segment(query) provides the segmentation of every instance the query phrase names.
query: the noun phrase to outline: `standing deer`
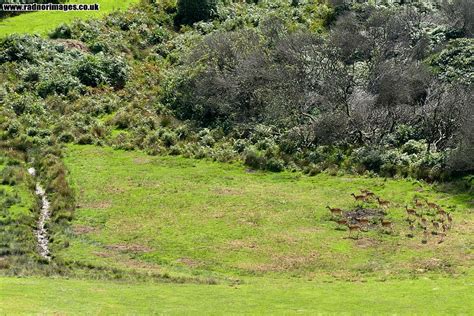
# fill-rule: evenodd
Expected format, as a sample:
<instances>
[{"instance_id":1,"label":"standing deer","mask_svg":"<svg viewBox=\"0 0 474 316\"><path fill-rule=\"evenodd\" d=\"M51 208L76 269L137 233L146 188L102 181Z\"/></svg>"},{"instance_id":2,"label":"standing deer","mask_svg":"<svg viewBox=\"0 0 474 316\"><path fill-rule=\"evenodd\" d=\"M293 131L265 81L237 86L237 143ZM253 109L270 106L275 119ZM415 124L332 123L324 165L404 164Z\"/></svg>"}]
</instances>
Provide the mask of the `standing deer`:
<instances>
[{"instance_id":1,"label":"standing deer","mask_svg":"<svg viewBox=\"0 0 474 316\"><path fill-rule=\"evenodd\" d=\"M418 208L422 208L424 205L422 201L421 201L417 198L413 201L415 202L415 206Z\"/></svg>"},{"instance_id":2,"label":"standing deer","mask_svg":"<svg viewBox=\"0 0 474 316\"><path fill-rule=\"evenodd\" d=\"M429 209L437 209L438 207L439 206L435 203L430 202L426 199L425 201L427 206L428 206Z\"/></svg>"},{"instance_id":3,"label":"standing deer","mask_svg":"<svg viewBox=\"0 0 474 316\"><path fill-rule=\"evenodd\" d=\"M425 244L428 242L429 234L428 230L424 230L423 233L422 243Z\"/></svg>"},{"instance_id":4,"label":"standing deer","mask_svg":"<svg viewBox=\"0 0 474 316\"><path fill-rule=\"evenodd\" d=\"M356 195L353 193L351 193L351 197L352 195L356 201L363 201L365 202L366 200L366 196L364 195Z\"/></svg>"},{"instance_id":5,"label":"standing deer","mask_svg":"<svg viewBox=\"0 0 474 316\"><path fill-rule=\"evenodd\" d=\"M408 217L412 216L416 216L416 214L417 214L415 209L409 208L407 207L409 206L405 206L406 212Z\"/></svg>"},{"instance_id":6,"label":"standing deer","mask_svg":"<svg viewBox=\"0 0 474 316\"><path fill-rule=\"evenodd\" d=\"M342 216L343 210L339 208L331 208L330 206L326 206L326 208L328 208L331 213L333 217Z\"/></svg>"},{"instance_id":7,"label":"standing deer","mask_svg":"<svg viewBox=\"0 0 474 316\"><path fill-rule=\"evenodd\" d=\"M387 228L389 232L392 232L393 230L393 225L392 221L383 219L381 219L381 223L382 227L386 230Z\"/></svg>"},{"instance_id":8,"label":"standing deer","mask_svg":"<svg viewBox=\"0 0 474 316\"><path fill-rule=\"evenodd\" d=\"M360 225L358 224L347 224L347 226L349 229L349 238L353 238L353 232L357 232L357 239L358 237L358 233L360 230Z\"/></svg>"},{"instance_id":9,"label":"standing deer","mask_svg":"<svg viewBox=\"0 0 474 316\"><path fill-rule=\"evenodd\" d=\"M383 200L378 197L376 199L379 205L380 206L384 208L387 208L390 204L390 202L386 200Z\"/></svg>"}]
</instances>

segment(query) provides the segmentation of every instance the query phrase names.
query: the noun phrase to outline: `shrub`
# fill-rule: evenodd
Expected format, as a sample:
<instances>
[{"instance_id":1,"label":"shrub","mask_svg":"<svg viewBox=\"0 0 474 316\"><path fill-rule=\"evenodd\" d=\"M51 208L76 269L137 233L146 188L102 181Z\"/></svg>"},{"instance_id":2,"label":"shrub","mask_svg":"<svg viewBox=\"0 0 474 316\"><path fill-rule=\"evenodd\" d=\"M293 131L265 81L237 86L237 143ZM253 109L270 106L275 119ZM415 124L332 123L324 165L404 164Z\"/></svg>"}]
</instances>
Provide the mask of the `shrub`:
<instances>
[{"instance_id":1,"label":"shrub","mask_svg":"<svg viewBox=\"0 0 474 316\"><path fill-rule=\"evenodd\" d=\"M265 163L265 169L266 169L273 172L281 172L284 168L285 164L283 160L282 159L274 158L269 158Z\"/></svg>"},{"instance_id":2,"label":"shrub","mask_svg":"<svg viewBox=\"0 0 474 316\"><path fill-rule=\"evenodd\" d=\"M175 20L176 25L186 24L190 25L196 22L209 19L216 14L217 8L216 0L178 0L177 5L177 14Z\"/></svg>"},{"instance_id":3,"label":"shrub","mask_svg":"<svg viewBox=\"0 0 474 316\"><path fill-rule=\"evenodd\" d=\"M166 147L170 147L176 144L177 140L177 137L175 133L171 132L164 132L161 136L163 143Z\"/></svg>"},{"instance_id":4,"label":"shrub","mask_svg":"<svg viewBox=\"0 0 474 316\"><path fill-rule=\"evenodd\" d=\"M415 155L424 153L427 149L427 147L426 143L422 141L410 140L404 144L401 148L401 152L408 154L413 154Z\"/></svg>"},{"instance_id":5,"label":"shrub","mask_svg":"<svg viewBox=\"0 0 474 316\"><path fill-rule=\"evenodd\" d=\"M53 39L59 39L57 38L66 39L70 39L72 35L72 31L70 26L66 24L61 24L53 31L49 34L49 37Z\"/></svg>"},{"instance_id":6,"label":"shrub","mask_svg":"<svg viewBox=\"0 0 474 316\"><path fill-rule=\"evenodd\" d=\"M247 149L244 153L244 164L255 169L261 169L264 164L263 163L263 158L260 152L253 147Z\"/></svg>"}]
</instances>

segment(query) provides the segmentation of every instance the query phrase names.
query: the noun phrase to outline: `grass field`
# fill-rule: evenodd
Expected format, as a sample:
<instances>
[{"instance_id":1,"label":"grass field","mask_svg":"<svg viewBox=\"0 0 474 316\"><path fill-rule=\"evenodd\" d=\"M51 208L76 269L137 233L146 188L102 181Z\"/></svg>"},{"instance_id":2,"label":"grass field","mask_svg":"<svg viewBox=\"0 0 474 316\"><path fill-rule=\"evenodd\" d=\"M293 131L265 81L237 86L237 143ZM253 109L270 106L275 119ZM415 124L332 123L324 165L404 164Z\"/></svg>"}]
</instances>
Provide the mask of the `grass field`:
<instances>
[{"instance_id":1,"label":"grass field","mask_svg":"<svg viewBox=\"0 0 474 316\"><path fill-rule=\"evenodd\" d=\"M24 34L24 33L45 35L56 27L63 23L69 23L76 19L80 19L97 18L115 10L122 10L127 8L131 5L139 2L139 0L72 0L67 3L79 3L83 4L92 3L98 3L100 6L100 11L76 11L62 12L58 11L50 12L45 11L28 13L22 14L14 17L10 17L0 21L0 38L13 33L17 33Z\"/></svg>"},{"instance_id":2,"label":"grass field","mask_svg":"<svg viewBox=\"0 0 474 316\"><path fill-rule=\"evenodd\" d=\"M472 279L466 280L428 279L380 282L357 283L343 282L327 283L296 280L282 282L278 280L257 280L238 286L177 284L127 284L123 283L57 279L19 278L0 278L0 314L103 315L114 314L211 314L215 315L230 314L317 314L372 315L472 315L474 308L474 284Z\"/></svg>"},{"instance_id":3,"label":"grass field","mask_svg":"<svg viewBox=\"0 0 474 316\"><path fill-rule=\"evenodd\" d=\"M381 178L337 177L321 174L315 177L307 177L297 173L272 173L250 172L241 166L175 157L152 157L138 152L126 152L90 146L72 146L65 160L79 203L71 231L67 237L71 239L70 247L55 254L64 261L83 262L91 265L162 271L216 277L233 277L278 275L286 277L329 278L352 280L399 278L426 274L461 275L471 270L473 237L471 233L473 218L469 195L441 193L422 183L405 180L386 180ZM361 234L359 239L349 239L347 231L338 230L325 206L330 205L349 209L357 206L349 194L362 188L369 188L394 204L387 217L394 221L394 233L386 234L378 227ZM415 238L407 238L408 226L405 222L404 204L409 204L414 196L426 197L452 209L456 223L444 242L438 245L436 236L430 237L427 244L421 244L421 229L415 232Z\"/></svg>"},{"instance_id":4,"label":"grass field","mask_svg":"<svg viewBox=\"0 0 474 316\"><path fill-rule=\"evenodd\" d=\"M311 177L289 172L275 173L255 172L237 164L229 164L167 156L148 156L139 152L116 151L110 148L74 145L69 147L64 161L70 172L69 179L76 192L78 206L70 230L62 236L53 236L57 240L67 239L70 247L53 249L56 260L70 266L77 264L101 271L104 267L120 269L124 273L154 273L188 277L188 280L214 280L209 282L177 284L172 277L165 283L134 281L133 276L126 281L48 278L0 278L0 314L147 314L156 313L179 314L267 313L420 314L435 315L458 314L472 315L474 308L474 283L472 271L473 228L472 195L440 193L436 188L420 182L321 174ZM393 203L387 215L395 224L393 233L388 234L375 227L353 239L343 230L337 230L325 205L351 209L357 206L349 194L367 188ZM403 207L411 202L414 196L425 197L438 202L454 214L455 222L445 241L438 245L438 236L430 236L427 244L422 244L420 228L413 239L406 237L407 229Z\"/></svg>"}]
</instances>

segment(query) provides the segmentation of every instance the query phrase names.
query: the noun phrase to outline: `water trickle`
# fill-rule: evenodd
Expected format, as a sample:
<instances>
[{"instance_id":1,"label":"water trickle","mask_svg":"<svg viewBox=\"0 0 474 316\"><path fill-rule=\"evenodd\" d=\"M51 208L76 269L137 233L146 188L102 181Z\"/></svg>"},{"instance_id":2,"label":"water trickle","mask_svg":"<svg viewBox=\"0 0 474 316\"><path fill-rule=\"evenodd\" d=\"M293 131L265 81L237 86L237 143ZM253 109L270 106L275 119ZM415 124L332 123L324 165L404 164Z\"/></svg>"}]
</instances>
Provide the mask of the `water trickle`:
<instances>
[{"instance_id":1,"label":"water trickle","mask_svg":"<svg viewBox=\"0 0 474 316\"><path fill-rule=\"evenodd\" d=\"M50 204L47 198L46 193L42 186L37 181L35 192L41 200L41 206L40 215L37 224L37 228L35 232L37 238L39 254L44 258L48 260L51 259L48 245L49 243L48 236L48 232L46 228L46 223L50 218ZM36 170L33 168L29 168L28 172L32 177L36 176Z\"/></svg>"}]
</instances>

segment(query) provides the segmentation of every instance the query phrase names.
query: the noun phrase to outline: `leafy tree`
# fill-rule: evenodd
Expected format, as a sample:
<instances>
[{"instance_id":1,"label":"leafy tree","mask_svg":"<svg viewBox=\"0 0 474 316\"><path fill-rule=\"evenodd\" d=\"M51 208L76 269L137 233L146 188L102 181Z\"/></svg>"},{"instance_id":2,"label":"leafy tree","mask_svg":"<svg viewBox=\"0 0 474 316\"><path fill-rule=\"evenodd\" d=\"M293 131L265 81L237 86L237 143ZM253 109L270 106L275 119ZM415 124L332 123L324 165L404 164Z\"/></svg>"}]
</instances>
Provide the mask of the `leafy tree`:
<instances>
[{"instance_id":1,"label":"leafy tree","mask_svg":"<svg viewBox=\"0 0 474 316\"><path fill-rule=\"evenodd\" d=\"M217 9L217 5L216 0L178 0L177 7L178 12L175 21L175 25L180 25L184 24L191 25L196 22L205 20L209 20L213 16Z\"/></svg>"}]
</instances>

